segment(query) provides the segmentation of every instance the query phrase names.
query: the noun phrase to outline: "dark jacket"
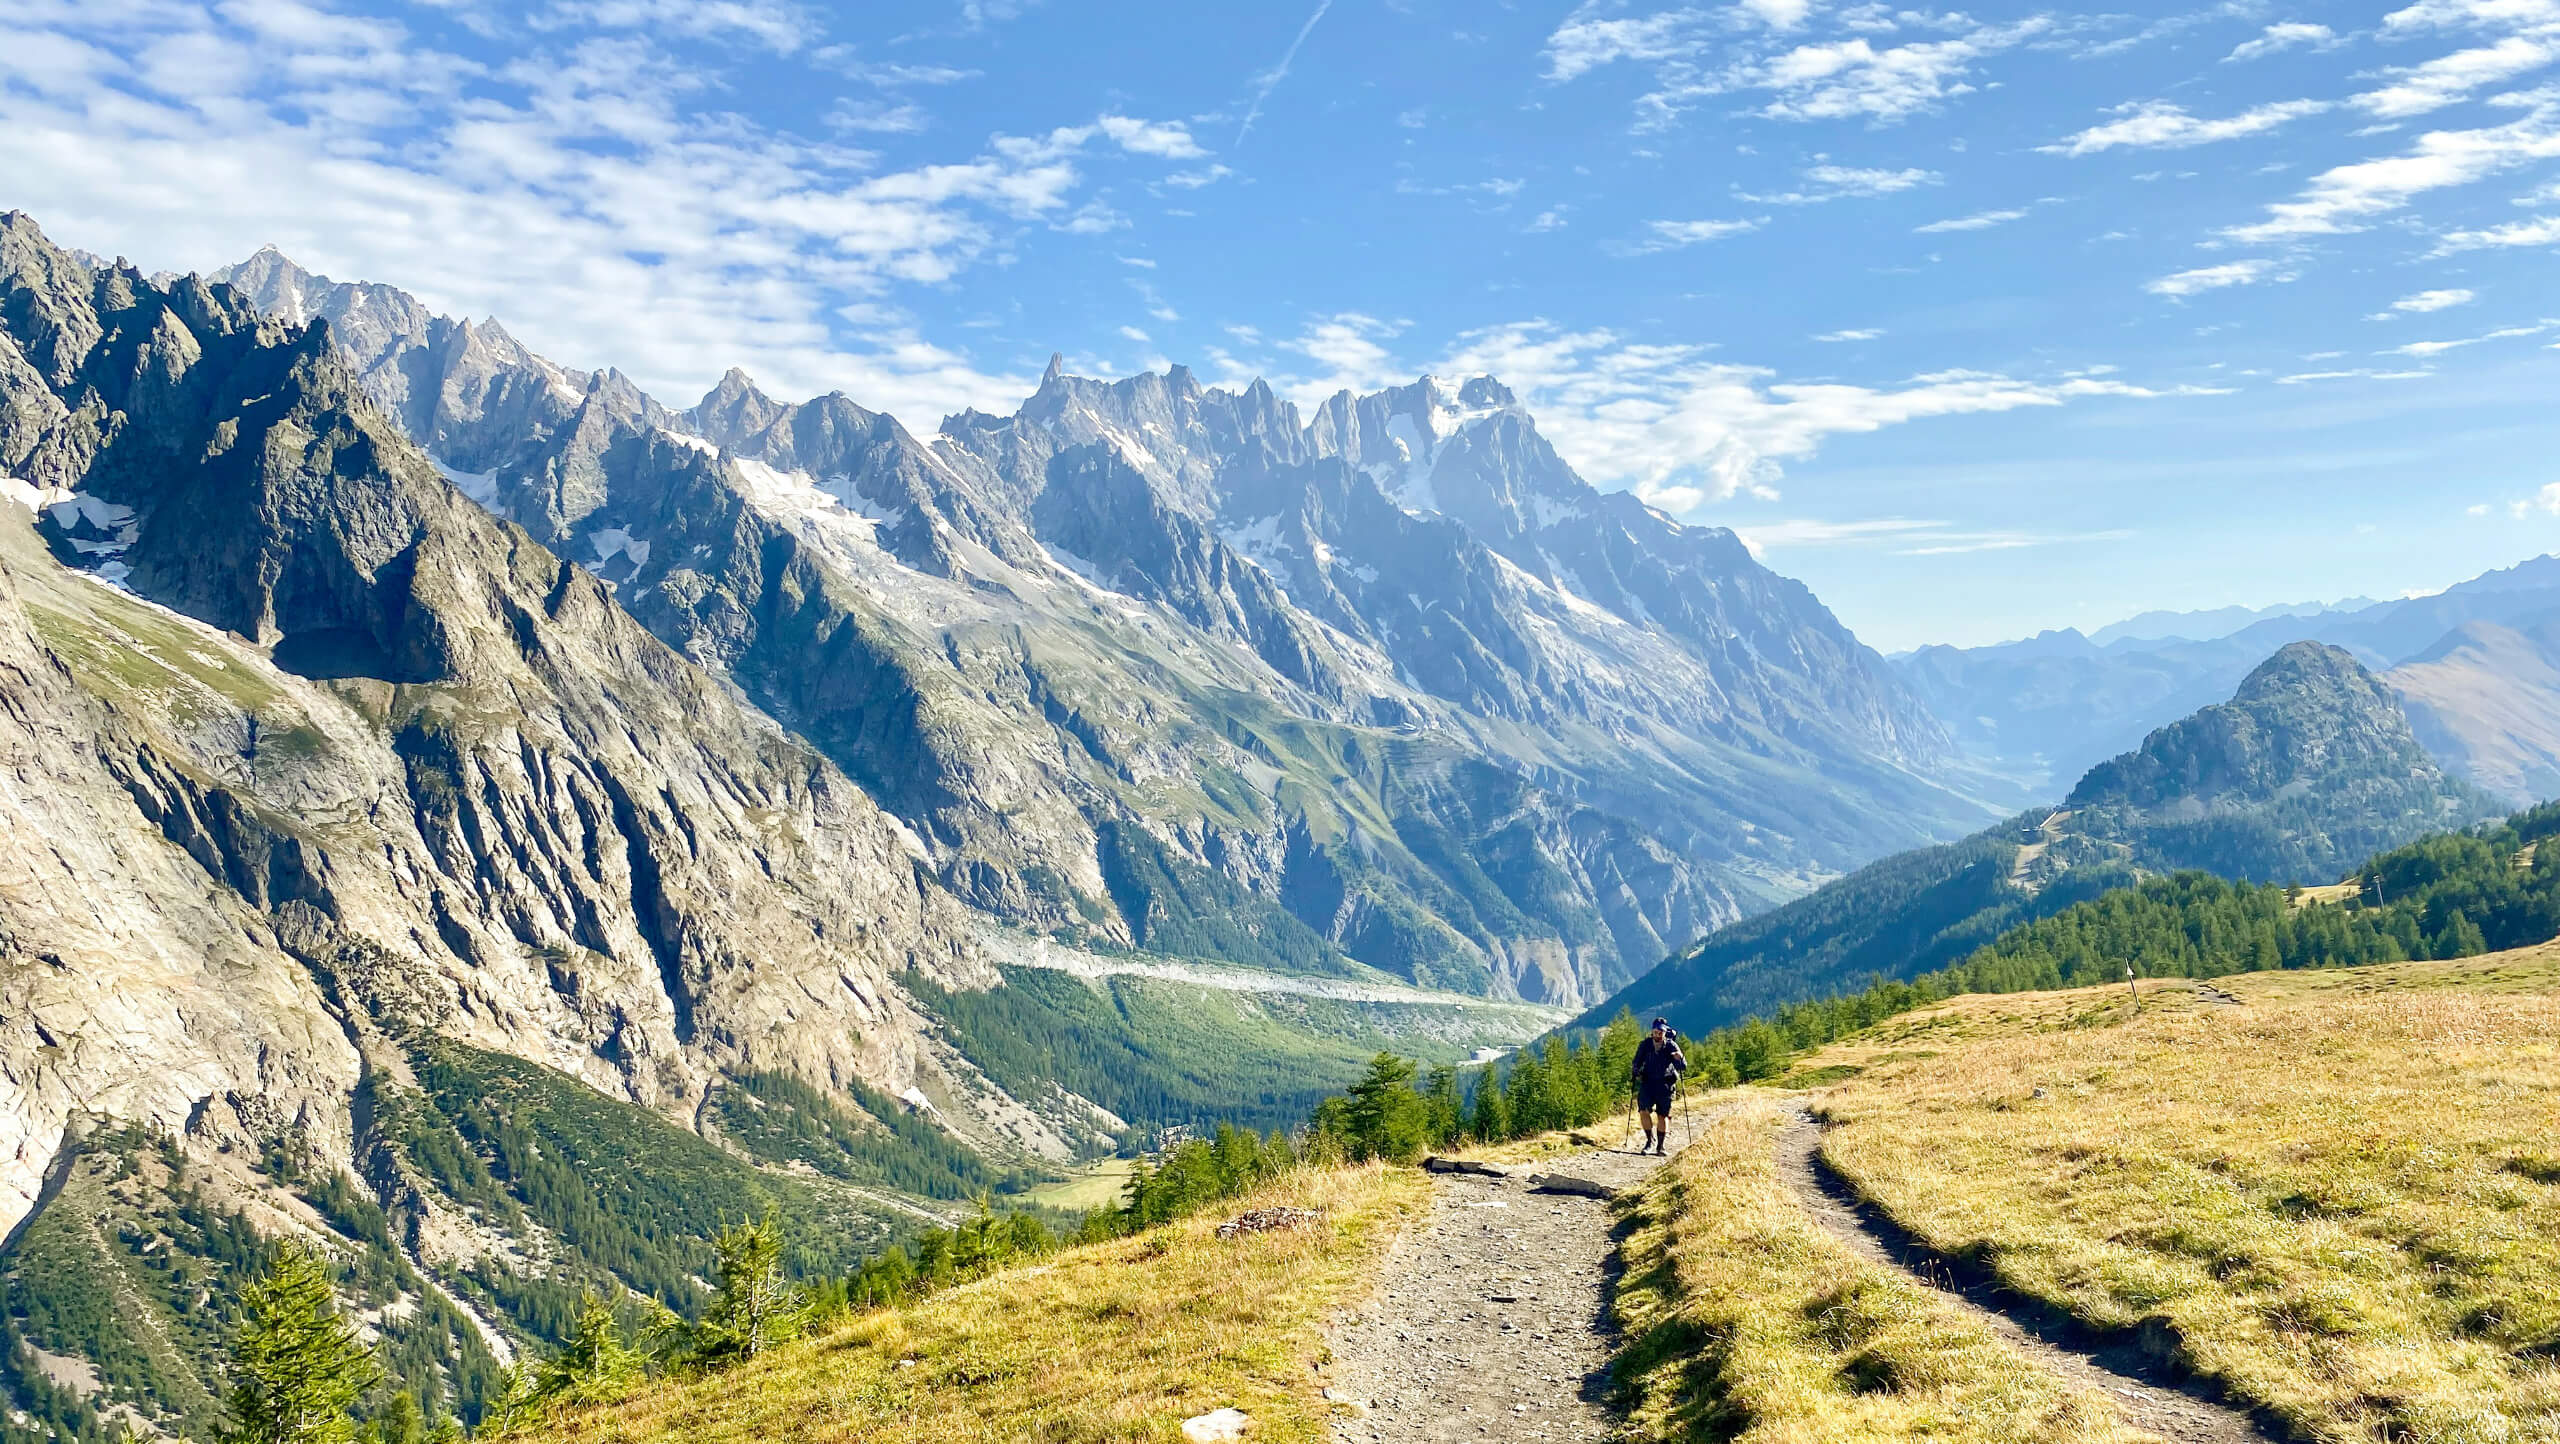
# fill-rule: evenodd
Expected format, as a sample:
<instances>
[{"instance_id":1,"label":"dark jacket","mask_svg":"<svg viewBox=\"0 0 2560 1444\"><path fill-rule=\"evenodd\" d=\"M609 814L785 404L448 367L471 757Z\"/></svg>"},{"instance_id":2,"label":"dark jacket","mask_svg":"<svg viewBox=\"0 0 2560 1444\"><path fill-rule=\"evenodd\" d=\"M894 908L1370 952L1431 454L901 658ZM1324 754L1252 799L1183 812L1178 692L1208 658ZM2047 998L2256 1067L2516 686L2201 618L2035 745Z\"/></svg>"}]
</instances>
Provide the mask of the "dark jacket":
<instances>
[{"instance_id":1,"label":"dark jacket","mask_svg":"<svg viewBox=\"0 0 2560 1444\"><path fill-rule=\"evenodd\" d=\"M1632 1078L1638 1084L1675 1082L1686 1069L1685 1057L1675 1039L1657 1038L1649 1034L1639 1044L1633 1057Z\"/></svg>"}]
</instances>

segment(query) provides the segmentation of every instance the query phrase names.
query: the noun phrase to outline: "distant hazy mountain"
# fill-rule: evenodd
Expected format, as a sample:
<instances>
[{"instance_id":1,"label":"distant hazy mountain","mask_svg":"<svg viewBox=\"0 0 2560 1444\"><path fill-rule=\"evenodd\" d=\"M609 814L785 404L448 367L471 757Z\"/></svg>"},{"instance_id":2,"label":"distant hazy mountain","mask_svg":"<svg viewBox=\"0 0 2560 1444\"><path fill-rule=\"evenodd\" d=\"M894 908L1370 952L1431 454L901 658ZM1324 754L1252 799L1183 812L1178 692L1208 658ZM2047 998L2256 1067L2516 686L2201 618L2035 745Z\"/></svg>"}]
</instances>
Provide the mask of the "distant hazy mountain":
<instances>
[{"instance_id":1,"label":"distant hazy mountain","mask_svg":"<svg viewBox=\"0 0 2560 1444\"><path fill-rule=\"evenodd\" d=\"M2208 641L2227 636L2259 622L2288 617L2306 617L2365 609L2378 604L2372 598L2357 598L2328 603L2311 602L2273 605L2255 609L2238 606L2192 611L2150 611L2097 629L2087 634L2092 643L2103 648L2119 641L2156 641L2169 640Z\"/></svg>"},{"instance_id":2,"label":"distant hazy mountain","mask_svg":"<svg viewBox=\"0 0 2560 1444\"><path fill-rule=\"evenodd\" d=\"M2560 609L2560 558L2545 557L2472 580L2430 597L2379 603L2353 610L2271 618L2202 642L2119 639L2104 646L2073 631L2051 632L2023 641L1976 648L1928 647L1896 659L1895 665L1951 730L1959 747L1975 765L2025 790L2046 795L2105 757L2130 747L2148 732L2223 696L2266 656L2289 642L2307 639L2344 647L2369 669L2383 671L2437 646L2451 630L2474 621L2507 623ZM2492 788L2501 786L2493 771L2472 779Z\"/></svg>"},{"instance_id":3,"label":"distant hazy mountain","mask_svg":"<svg viewBox=\"0 0 2560 1444\"><path fill-rule=\"evenodd\" d=\"M2305 642L2288 645L2248 674L2232 699L2150 734L2138 748L2090 770L2061 808L2037 810L1968 840L1886 858L1766 914L1729 926L1674 957L1584 1017L1599 1022L1623 1006L1700 1031L1799 999L1844 991L1871 974L1909 978L1955 961L2017 923L2054 912L2144 874L2196 868L2257 880L2326 881L2409 839L2498 814L2497 801L2445 773L2421 748L2395 699L2345 650Z\"/></svg>"},{"instance_id":4,"label":"distant hazy mountain","mask_svg":"<svg viewBox=\"0 0 2560 1444\"><path fill-rule=\"evenodd\" d=\"M2381 680L2399 694L2419 740L2438 758L2512 805L2523 806L2560 796L2560 613L2547 613L2507 624L2483 620L2464 623L2430 648L2382 673Z\"/></svg>"}]
</instances>

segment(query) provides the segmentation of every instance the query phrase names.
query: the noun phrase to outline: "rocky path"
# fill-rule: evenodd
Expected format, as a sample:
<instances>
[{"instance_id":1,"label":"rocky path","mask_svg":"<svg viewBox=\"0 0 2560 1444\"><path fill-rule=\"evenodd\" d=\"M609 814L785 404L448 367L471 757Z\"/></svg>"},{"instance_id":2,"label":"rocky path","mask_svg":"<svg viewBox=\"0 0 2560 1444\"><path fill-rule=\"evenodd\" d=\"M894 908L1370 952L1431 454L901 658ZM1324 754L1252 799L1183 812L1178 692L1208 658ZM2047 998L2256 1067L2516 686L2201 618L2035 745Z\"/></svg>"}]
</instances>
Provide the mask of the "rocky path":
<instances>
[{"instance_id":1,"label":"rocky path","mask_svg":"<svg viewBox=\"0 0 2560 1444\"><path fill-rule=\"evenodd\" d=\"M2259 1444L2282 1436L2261 1430L2247 1414L2181 1389L2157 1360L2133 1344L2091 1337L2065 1320L2024 1311L1989 1279L1955 1265L1908 1236L1857 1196L1819 1161L1820 1124L1803 1114L1781 1135L1778 1162L1792 1192L1824 1229L1863 1258L1894 1269L1948 1297L2012 1347L2071 1384L2107 1394L2125 1423L2179 1444Z\"/></svg>"},{"instance_id":2,"label":"rocky path","mask_svg":"<svg viewBox=\"0 0 2560 1444\"><path fill-rule=\"evenodd\" d=\"M1607 1204L1595 1198L1532 1192L1527 1179L1533 1172L1569 1175L1623 1188L1640 1182L1663 1161L1608 1149L1555 1157L1498 1179L1459 1174L1437 1176L1429 1214L1408 1227L1389 1255L1375 1295L1336 1323L1328 1395L1344 1404L1332 1426L1335 1444L1444 1444L1448 1441L1603 1440L1614 1423L1602 1401L1613 1336L1607 1321L1613 1219Z\"/></svg>"}]
</instances>

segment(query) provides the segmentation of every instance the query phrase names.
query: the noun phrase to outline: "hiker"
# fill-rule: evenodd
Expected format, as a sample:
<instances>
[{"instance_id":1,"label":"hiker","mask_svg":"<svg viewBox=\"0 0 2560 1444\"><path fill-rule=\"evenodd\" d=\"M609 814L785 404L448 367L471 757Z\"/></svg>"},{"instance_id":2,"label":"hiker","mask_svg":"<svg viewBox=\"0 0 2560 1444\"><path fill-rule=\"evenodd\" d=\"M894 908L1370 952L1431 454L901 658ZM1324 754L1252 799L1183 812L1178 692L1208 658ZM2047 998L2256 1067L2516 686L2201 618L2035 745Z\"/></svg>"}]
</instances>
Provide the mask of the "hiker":
<instances>
[{"instance_id":1,"label":"hiker","mask_svg":"<svg viewBox=\"0 0 2560 1444\"><path fill-rule=\"evenodd\" d=\"M1640 1042L1633 1057L1632 1072L1636 1101L1646 1138L1646 1147L1639 1151L1665 1155L1669 1117L1677 1084L1687 1062L1667 1018L1655 1017L1650 1034Z\"/></svg>"}]
</instances>

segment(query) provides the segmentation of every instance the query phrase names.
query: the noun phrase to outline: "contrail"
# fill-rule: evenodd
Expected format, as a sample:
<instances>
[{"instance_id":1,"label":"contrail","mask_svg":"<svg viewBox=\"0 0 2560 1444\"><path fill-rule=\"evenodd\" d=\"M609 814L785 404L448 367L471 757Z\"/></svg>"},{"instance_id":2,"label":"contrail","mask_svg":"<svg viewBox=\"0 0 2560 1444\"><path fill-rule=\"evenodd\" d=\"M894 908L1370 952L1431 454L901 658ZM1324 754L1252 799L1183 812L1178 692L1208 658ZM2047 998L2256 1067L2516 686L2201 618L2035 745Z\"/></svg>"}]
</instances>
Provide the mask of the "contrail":
<instances>
[{"instance_id":1,"label":"contrail","mask_svg":"<svg viewBox=\"0 0 2560 1444\"><path fill-rule=\"evenodd\" d=\"M1295 57L1312 31L1330 9L1333 0L1319 0L1317 7L1304 23L1276 66L1261 77L1261 85L1240 128L1236 141L1239 146L1257 119L1264 102L1276 87L1288 74Z\"/></svg>"}]
</instances>

